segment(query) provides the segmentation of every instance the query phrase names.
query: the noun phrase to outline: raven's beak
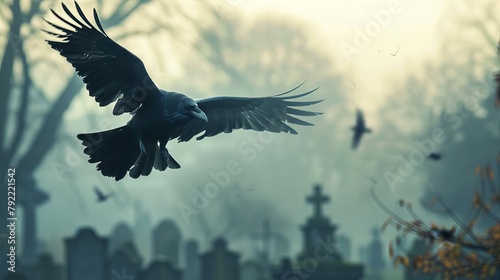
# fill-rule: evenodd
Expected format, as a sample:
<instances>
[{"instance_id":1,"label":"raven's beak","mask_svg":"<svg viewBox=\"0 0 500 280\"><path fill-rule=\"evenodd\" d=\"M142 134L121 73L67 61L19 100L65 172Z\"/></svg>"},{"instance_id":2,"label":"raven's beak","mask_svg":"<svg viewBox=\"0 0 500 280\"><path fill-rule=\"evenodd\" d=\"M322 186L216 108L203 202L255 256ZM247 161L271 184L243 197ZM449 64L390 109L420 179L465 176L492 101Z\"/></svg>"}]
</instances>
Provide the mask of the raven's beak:
<instances>
[{"instance_id":1,"label":"raven's beak","mask_svg":"<svg viewBox=\"0 0 500 280\"><path fill-rule=\"evenodd\" d=\"M202 120L206 122L208 122L208 119L206 115L202 110L197 107L194 108L189 112L192 116L198 119Z\"/></svg>"}]
</instances>

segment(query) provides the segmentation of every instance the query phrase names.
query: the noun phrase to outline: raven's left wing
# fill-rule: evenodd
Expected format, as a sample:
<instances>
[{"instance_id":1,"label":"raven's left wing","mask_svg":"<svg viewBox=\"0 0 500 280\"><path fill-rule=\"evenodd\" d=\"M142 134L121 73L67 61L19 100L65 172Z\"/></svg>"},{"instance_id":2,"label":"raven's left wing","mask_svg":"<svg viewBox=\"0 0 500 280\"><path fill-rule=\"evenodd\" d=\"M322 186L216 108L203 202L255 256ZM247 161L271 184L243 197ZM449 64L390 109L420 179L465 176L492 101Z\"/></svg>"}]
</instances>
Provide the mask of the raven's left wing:
<instances>
[{"instance_id":1,"label":"raven's left wing","mask_svg":"<svg viewBox=\"0 0 500 280\"><path fill-rule=\"evenodd\" d=\"M136 56L112 40L104 31L96 11L94 9L94 17L97 29L85 16L79 5L75 1L75 6L80 19L75 15L62 2L62 7L69 19L64 18L52 10L53 14L67 27L47 21L45 21L61 33L43 30L59 40L47 40L51 47L56 50L71 63L77 72L83 79L89 92L102 107L116 101L113 112L114 116L127 112L132 113L142 105L153 104L158 101L161 93L148 74L142 61Z\"/></svg>"},{"instance_id":2,"label":"raven's left wing","mask_svg":"<svg viewBox=\"0 0 500 280\"><path fill-rule=\"evenodd\" d=\"M289 91L275 96L255 98L245 97L218 97L196 100L199 107L207 116L208 122L196 119L193 119L181 127L180 126L170 139L178 138L179 142L189 141L194 136L204 131L204 133L195 139L199 140L222 133L229 133L237 129L254 130L259 131L282 132L296 134L298 133L288 125L291 124L311 126L314 125L299 119L293 116L311 116L320 115L320 113L302 110L293 107L301 107L316 104L323 100L311 101L291 101L294 99L309 95L317 89L300 94L291 96L285 95L298 88L297 87Z\"/></svg>"}]
</instances>

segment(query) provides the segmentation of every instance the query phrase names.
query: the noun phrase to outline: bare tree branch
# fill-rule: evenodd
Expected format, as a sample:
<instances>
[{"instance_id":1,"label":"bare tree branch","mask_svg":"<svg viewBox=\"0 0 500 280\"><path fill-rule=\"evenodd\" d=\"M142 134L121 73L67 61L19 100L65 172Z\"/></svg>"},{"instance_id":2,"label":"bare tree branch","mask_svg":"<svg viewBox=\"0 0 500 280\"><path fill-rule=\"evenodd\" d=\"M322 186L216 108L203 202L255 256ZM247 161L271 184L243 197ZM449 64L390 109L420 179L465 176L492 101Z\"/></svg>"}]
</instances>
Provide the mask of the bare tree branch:
<instances>
[{"instance_id":1,"label":"bare tree branch","mask_svg":"<svg viewBox=\"0 0 500 280\"><path fill-rule=\"evenodd\" d=\"M30 70L24 49L25 48L20 48L19 56L21 59L22 65L23 79L23 83L21 91L21 101L18 110L16 118L16 123L14 129L15 130L14 135L12 139L11 146L7 150L7 159L12 159L19 146L24 135L26 130L26 120L28 108L29 100L29 95L32 83L29 71Z\"/></svg>"},{"instance_id":2,"label":"bare tree branch","mask_svg":"<svg viewBox=\"0 0 500 280\"><path fill-rule=\"evenodd\" d=\"M17 48L20 42L20 30L22 22L22 14L20 5L20 1L13 1L11 9L12 13L12 20L9 27L9 34L0 65L0 85L3 85L0 88L0 136L0 152L1 150L0 158L2 159L0 165L3 169L1 170L6 170L5 168L11 159L5 157L6 151L4 150L6 139L6 129L8 121L8 107L10 103L11 93L11 88L10 86L13 74L13 67Z\"/></svg>"}]
</instances>

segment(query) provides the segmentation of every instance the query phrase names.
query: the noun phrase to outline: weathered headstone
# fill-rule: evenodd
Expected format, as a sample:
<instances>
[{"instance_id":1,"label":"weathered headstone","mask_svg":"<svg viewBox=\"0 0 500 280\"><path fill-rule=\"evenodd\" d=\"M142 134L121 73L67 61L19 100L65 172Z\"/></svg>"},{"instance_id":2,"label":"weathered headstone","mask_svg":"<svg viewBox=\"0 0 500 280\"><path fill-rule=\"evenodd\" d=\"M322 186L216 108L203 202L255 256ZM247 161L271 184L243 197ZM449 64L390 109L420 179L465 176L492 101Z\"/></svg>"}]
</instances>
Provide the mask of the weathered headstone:
<instances>
[{"instance_id":1,"label":"weathered headstone","mask_svg":"<svg viewBox=\"0 0 500 280\"><path fill-rule=\"evenodd\" d=\"M239 259L239 255L235 253L228 250L226 241L222 238L218 238L213 242L213 246L212 250L206 253L201 256L201 280L240 280Z\"/></svg>"},{"instance_id":2,"label":"weathered headstone","mask_svg":"<svg viewBox=\"0 0 500 280\"><path fill-rule=\"evenodd\" d=\"M306 224L302 228L304 238L303 249L298 257L298 261L294 266L294 270L286 272L283 279L291 279L295 278L313 280L321 280L325 279L332 280L358 280L363 278L363 266L359 264L344 261L337 247L337 240L335 233L337 226L331 223L330 219L322 213L322 204L329 202L329 197L322 193L321 186L317 185L314 188L314 194L306 199L314 206L314 215L308 219Z\"/></svg>"},{"instance_id":3,"label":"weathered headstone","mask_svg":"<svg viewBox=\"0 0 500 280\"><path fill-rule=\"evenodd\" d=\"M36 264L32 266L27 273L29 280L62 280L62 267L59 265L54 263L53 259L51 255L47 253L40 255L38 260Z\"/></svg>"},{"instance_id":4,"label":"weathered headstone","mask_svg":"<svg viewBox=\"0 0 500 280\"><path fill-rule=\"evenodd\" d=\"M251 260L247 261L242 264L240 269L241 273L241 280L258 280L262 279L262 272L263 268L261 263L257 261Z\"/></svg>"},{"instance_id":5,"label":"weathered headstone","mask_svg":"<svg viewBox=\"0 0 500 280\"><path fill-rule=\"evenodd\" d=\"M200 278L200 273L199 252L198 243L194 240L189 240L186 244L186 263L185 276L185 280L199 280Z\"/></svg>"},{"instance_id":6,"label":"weathered headstone","mask_svg":"<svg viewBox=\"0 0 500 280\"><path fill-rule=\"evenodd\" d=\"M405 280L435 280L437 275L433 274L424 274L419 271L414 270L412 266L411 265L407 267L405 267ZM423 239L417 238L416 238L413 243L408 253L409 253L410 256L420 255L421 255L427 252L426 251L429 245L427 241ZM410 257L410 263L413 263L413 259Z\"/></svg>"},{"instance_id":7,"label":"weathered headstone","mask_svg":"<svg viewBox=\"0 0 500 280\"><path fill-rule=\"evenodd\" d=\"M116 280L124 280L122 275L126 275L130 277L136 277L139 273L141 269L142 265L142 259L133 242L129 242L124 244L119 248L116 249L112 255L109 261L109 266L111 274Z\"/></svg>"},{"instance_id":8,"label":"weathered headstone","mask_svg":"<svg viewBox=\"0 0 500 280\"><path fill-rule=\"evenodd\" d=\"M314 215L308 219L307 224L302 227L302 229L304 236L304 247L302 252L299 256L299 261L313 257L318 248L323 248L325 243L329 244L330 249L327 256L326 255L327 260L338 262L342 261L342 257L339 252L336 246L337 241L335 232L337 228L336 224L332 224L328 218L322 214L322 204L326 203L331 200L329 197L323 194L320 186L316 185L314 188L314 194L307 197L306 201L312 204L314 208Z\"/></svg>"},{"instance_id":9,"label":"weathered headstone","mask_svg":"<svg viewBox=\"0 0 500 280\"><path fill-rule=\"evenodd\" d=\"M78 231L77 235L75 237L65 239L66 253L66 262L67 280L86 280L90 279L97 280L109 280L109 273L107 259L107 254L108 250L107 245L108 241L106 238L98 237L93 229L85 228Z\"/></svg>"},{"instance_id":10,"label":"weathered headstone","mask_svg":"<svg viewBox=\"0 0 500 280\"><path fill-rule=\"evenodd\" d=\"M139 274L138 280L183 280L183 275L182 271L178 269L168 260L164 257L156 257L152 262L148 268Z\"/></svg>"},{"instance_id":11,"label":"weathered headstone","mask_svg":"<svg viewBox=\"0 0 500 280\"><path fill-rule=\"evenodd\" d=\"M177 267L179 264L179 255L181 239L181 234L178 228L173 221L168 220L164 220L157 226L153 232L153 251L154 257L167 257L172 264Z\"/></svg>"},{"instance_id":12,"label":"weathered headstone","mask_svg":"<svg viewBox=\"0 0 500 280\"><path fill-rule=\"evenodd\" d=\"M293 268L292 267L292 263L290 259L288 258L283 258L279 266L274 270L273 275L273 280L294 279L289 277L289 276L292 272Z\"/></svg>"},{"instance_id":13,"label":"weathered headstone","mask_svg":"<svg viewBox=\"0 0 500 280\"><path fill-rule=\"evenodd\" d=\"M383 276L382 275L384 270L386 266L385 257L386 250L384 250L382 242L380 238L380 229L375 227L372 231L372 240L367 248L367 264L366 262L367 270L367 278L371 280L382 280Z\"/></svg>"},{"instance_id":14,"label":"weathered headstone","mask_svg":"<svg viewBox=\"0 0 500 280\"><path fill-rule=\"evenodd\" d=\"M110 256L118 249L120 248L124 245L128 243L132 243L134 240L134 235L132 229L125 223L118 223L114 228L110 236L109 237L109 241L108 252Z\"/></svg>"},{"instance_id":15,"label":"weathered headstone","mask_svg":"<svg viewBox=\"0 0 500 280\"><path fill-rule=\"evenodd\" d=\"M134 209L134 231L135 243L139 251L143 257L144 262L149 262L152 254L151 249L151 230L152 232L151 219L149 213L143 208L140 202L136 202Z\"/></svg>"}]
</instances>

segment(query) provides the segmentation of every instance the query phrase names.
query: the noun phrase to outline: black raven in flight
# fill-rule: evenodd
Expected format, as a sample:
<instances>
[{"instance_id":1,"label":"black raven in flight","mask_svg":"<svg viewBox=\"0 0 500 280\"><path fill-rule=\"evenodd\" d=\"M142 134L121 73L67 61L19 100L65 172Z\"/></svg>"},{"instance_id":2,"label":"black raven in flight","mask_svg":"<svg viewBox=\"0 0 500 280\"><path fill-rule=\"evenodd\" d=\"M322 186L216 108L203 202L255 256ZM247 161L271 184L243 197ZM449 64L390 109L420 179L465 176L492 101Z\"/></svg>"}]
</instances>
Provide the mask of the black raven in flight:
<instances>
[{"instance_id":1,"label":"black raven in flight","mask_svg":"<svg viewBox=\"0 0 500 280\"><path fill-rule=\"evenodd\" d=\"M96 187L94 187L94 191L97 197L97 202L103 202L107 200L112 194L113 193L109 193L105 195L106 194L103 194L101 190L100 190Z\"/></svg>"},{"instance_id":2,"label":"black raven in flight","mask_svg":"<svg viewBox=\"0 0 500 280\"><path fill-rule=\"evenodd\" d=\"M437 161L442 159L442 154L438 152L433 152L429 154L428 157L428 158L432 160Z\"/></svg>"},{"instance_id":3,"label":"black raven in flight","mask_svg":"<svg viewBox=\"0 0 500 280\"><path fill-rule=\"evenodd\" d=\"M356 123L354 127L351 128L354 132L352 144L352 149L356 149L358 146L364 133L371 133L371 129L370 129L365 126L365 122L363 114L360 110L357 110L356 117Z\"/></svg>"},{"instance_id":4,"label":"black raven in flight","mask_svg":"<svg viewBox=\"0 0 500 280\"><path fill-rule=\"evenodd\" d=\"M148 74L142 61L136 56L115 42L106 34L94 9L95 27L88 19L75 1L78 18L62 3L62 7L69 19L64 18L51 9L52 13L67 27L47 21L57 32L44 31L60 40L47 40L49 44L71 63L83 80L89 93L102 107L116 101L113 111L114 115L129 113L133 115L132 119L124 126L106 131L77 135L86 147L83 152L89 156L89 163L98 163L97 168L104 175L120 180L129 172L131 177L136 178L149 175L153 168L162 171L168 168L176 169L181 167L166 149L167 141L176 139L180 142L188 141L193 137L201 133L197 140L238 129L298 134L289 124L304 125L313 125L293 116L312 116L321 114L294 108L316 104L322 101L295 101L294 99L308 95L317 89L295 95L287 95L300 86L281 94L267 97L217 97L194 100L184 94L162 90L155 85Z\"/></svg>"}]
</instances>

